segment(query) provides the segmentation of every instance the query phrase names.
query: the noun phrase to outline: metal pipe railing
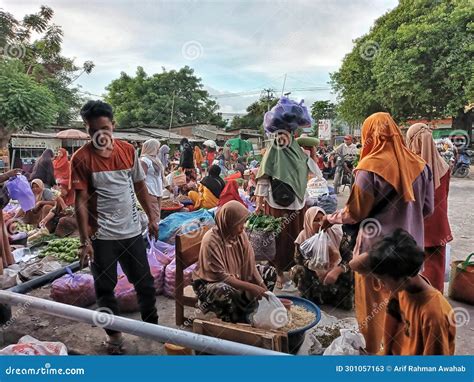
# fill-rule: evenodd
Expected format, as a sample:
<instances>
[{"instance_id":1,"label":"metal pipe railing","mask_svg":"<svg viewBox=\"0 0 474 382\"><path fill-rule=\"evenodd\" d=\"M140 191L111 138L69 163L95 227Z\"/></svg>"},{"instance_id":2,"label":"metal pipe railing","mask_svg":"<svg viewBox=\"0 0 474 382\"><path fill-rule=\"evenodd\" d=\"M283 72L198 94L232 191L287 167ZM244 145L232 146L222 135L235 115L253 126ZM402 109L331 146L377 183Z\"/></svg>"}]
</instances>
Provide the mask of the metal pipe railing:
<instances>
[{"instance_id":1,"label":"metal pipe railing","mask_svg":"<svg viewBox=\"0 0 474 382\"><path fill-rule=\"evenodd\" d=\"M20 305L44 313L63 318L86 323L104 328L115 330L154 340L163 343L168 342L203 352L212 354L235 355L287 355L287 354L238 343L197 334L181 330L143 322L119 316L109 314L99 310L95 311L39 298L7 291L0 291L0 303L11 305Z\"/></svg>"}]
</instances>

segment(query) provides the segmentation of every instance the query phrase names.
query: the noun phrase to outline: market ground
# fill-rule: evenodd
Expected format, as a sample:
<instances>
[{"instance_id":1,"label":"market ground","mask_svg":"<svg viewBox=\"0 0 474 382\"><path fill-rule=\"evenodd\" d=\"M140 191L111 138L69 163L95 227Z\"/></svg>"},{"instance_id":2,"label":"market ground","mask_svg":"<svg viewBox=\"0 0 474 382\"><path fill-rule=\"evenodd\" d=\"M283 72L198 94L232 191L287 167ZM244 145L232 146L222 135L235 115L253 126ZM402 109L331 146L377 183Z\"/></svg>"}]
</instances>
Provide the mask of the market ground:
<instances>
[{"instance_id":1,"label":"market ground","mask_svg":"<svg viewBox=\"0 0 474 382\"><path fill-rule=\"evenodd\" d=\"M101 344L105 337L103 329L85 324L75 322L26 309L13 308L13 319L9 325L0 330L0 342L2 346L17 342L20 337L27 334L44 341L60 341L66 344L70 354L105 354L105 349ZM454 240L451 244L451 252L452 260L464 259L468 254L474 251L474 174L471 178L463 179L452 179L449 200L449 214ZM474 354L474 344L472 340L474 333L474 307L450 300L450 302L456 310L463 324L457 328L456 343L456 354ZM148 339L137 337L126 333L127 349L127 354L164 354L163 345ZM159 295L157 302L160 318L160 324L171 327L175 327L174 316L174 300ZM341 318L353 316L354 312L346 312L328 307L321 307L324 311L334 316ZM43 298L49 298L49 285L30 293L32 295ZM339 198L339 206L343 205L348 195L347 188ZM128 314L127 317L139 319L139 314ZM445 289L447 294L448 287L447 283Z\"/></svg>"}]
</instances>

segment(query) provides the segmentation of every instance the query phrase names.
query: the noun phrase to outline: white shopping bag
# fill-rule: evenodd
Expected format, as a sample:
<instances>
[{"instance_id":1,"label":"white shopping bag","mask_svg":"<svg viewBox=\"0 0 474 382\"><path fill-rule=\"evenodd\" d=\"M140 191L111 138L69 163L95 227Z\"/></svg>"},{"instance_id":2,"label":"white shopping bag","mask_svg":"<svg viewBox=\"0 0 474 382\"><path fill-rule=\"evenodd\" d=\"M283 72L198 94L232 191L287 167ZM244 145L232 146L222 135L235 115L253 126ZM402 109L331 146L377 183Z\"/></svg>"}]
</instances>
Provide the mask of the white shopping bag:
<instances>
[{"instance_id":1,"label":"white shopping bag","mask_svg":"<svg viewBox=\"0 0 474 382\"><path fill-rule=\"evenodd\" d=\"M360 350L365 348L366 345L365 340L362 334L358 332L348 329L340 329L341 336L335 339L324 352L323 355L360 355Z\"/></svg>"},{"instance_id":2,"label":"white shopping bag","mask_svg":"<svg viewBox=\"0 0 474 382\"><path fill-rule=\"evenodd\" d=\"M288 311L287 310L279 299L271 292L266 292L264 297L261 298L257 308L250 318L252 326L263 329L280 329L289 323Z\"/></svg>"}]
</instances>

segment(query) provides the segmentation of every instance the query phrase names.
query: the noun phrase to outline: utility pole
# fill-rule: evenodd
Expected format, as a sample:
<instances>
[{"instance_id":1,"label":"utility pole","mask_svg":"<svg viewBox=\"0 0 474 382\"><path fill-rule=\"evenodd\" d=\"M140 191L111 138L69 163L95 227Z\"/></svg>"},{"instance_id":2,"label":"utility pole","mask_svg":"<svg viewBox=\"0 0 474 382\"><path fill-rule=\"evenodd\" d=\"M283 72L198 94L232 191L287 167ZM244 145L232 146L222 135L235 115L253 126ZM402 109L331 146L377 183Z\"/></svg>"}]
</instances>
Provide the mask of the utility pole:
<instances>
[{"instance_id":1,"label":"utility pole","mask_svg":"<svg viewBox=\"0 0 474 382\"><path fill-rule=\"evenodd\" d=\"M261 98L267 101L267 111L271 110L270 109L270 102L274 97L274 90L270 88L266 89L263 89ZM266 92L266 96L265 94Z\"/></svg>"},{"instance_id":2,"label":"utility pole","mask_svg":"<svg viewBox=\"0 0 474 382\"><path fill-rule=\"evenodd\" d=\"M170 143L171 137L171 130L173 119L174 110L175 98L175 92L173 91L172 101L172 105L170 118L169 133L169 142L167 143Z\"/></svg>"},{"instance_id":3,"label":"utility pole","mask_svg":"<svg viewBox=\"0 0 474 382\"><path fill-rule=\"evenodd\" d=\"M287 73L285 73L284 78L282 89L281 96L285 95L284 94L285 84L286 86Z\"/></svg>"}]
</instances>

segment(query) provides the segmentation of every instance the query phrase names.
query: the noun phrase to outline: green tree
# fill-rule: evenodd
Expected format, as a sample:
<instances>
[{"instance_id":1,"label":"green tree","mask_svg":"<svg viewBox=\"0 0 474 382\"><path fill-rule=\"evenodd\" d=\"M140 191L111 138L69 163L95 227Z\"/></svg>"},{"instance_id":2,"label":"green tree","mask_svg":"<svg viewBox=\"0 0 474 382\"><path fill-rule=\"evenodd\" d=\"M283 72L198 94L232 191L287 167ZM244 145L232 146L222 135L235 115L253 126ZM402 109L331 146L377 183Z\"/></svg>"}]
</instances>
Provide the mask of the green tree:
<instances>
[{"instance_id":1,"label":"green tree","mask_svg":"<svg viewBox=\"0 0 474 382\"><path fill-rule=\"evenodd\" d=\"M339 113L348 123L359 123L372 113L379 111L388 111L398 120L455 116L457 120L468 120L464 112L464 106L474 99L474 75L472 61L474 50L472 39L474 28L474 8L471 0L401 0L396 8L377 19L369 33L356 40L352 51L345 56L341 68L331 75L332 84L339 97Z\"/></svg>"},{"instance_id":2,"label":"green tree","mask_svg":"<svg viewBox=\"0 0 474 382\"><path fill-rule=\"evenodd\" d=\"M24 72L24 66L17 60L0 60L0 147L6 147L13 132L23 129L43 128L54 121L57 115L58 109L51 91L46 87L36 82Z\"/></svg>"},{"instance_id":3,"label":"green tree","mask_svg":"<svg viewBox=\"0 0 474 382\"><path fill-rule=\"evenodd\" d=\"M311 107L311 115L313 119L313 124L314 122L313 128L312 135L318 136L318 121L322 119L334 119L336 115L336 105L328 100L320 100L314 102Z\"/></svg>"},{"instance_id":4,"label":"green tree","mask_svg":"<svg viewBox=\"0 0 474 382\"><path fill-rule=\"evenodd\" d=\"M246 110L248 112L244 115L235 117L232 121L231 126L229 130L233 130L242 128L246 129L250 129L259 130L262 134L264 129L262 129L264 114L270 109L277 104L278 98L272 96L268 97L263 97L249 105Z\"/></svg>"},{"instance_id":5,"label":"green tree","mask_svg":"<svg viewBox=\"0 0 474 382\"><path fill-rule=\"evenodd\" d=\"M61 55L61 48L63 37L62 27L52 24L53 10L46 6L41 6L38 13L25 15L22 20L17 20L13 15L0 9L0 59L18 60L22 62L24 73L30 76L37 82L47 87L51 92L58 107L57 117L53 122L57 124L68 124L78 113L78 109L83 101L78 88L71 86L82 74L91 72L94 66L91 61L87 61L80 67L75 65L74 60Z\"/></svg>"},{"instance_id":6,"label":"green tree","mask_svg":"<svg viewBox=\"0 0 474 382\"><path fill-rule=\"evenodd\" d=\"M112 81L106 88L108 92L106 99L114 108L116 119L120 127L138 126L146 124L153 125L169 126L173 106L173 125L197 122L214 124L220 127L224 127L225 123L218 111L218 104L210 98L208 92L204 89L200 78L196 77L192 68L186 66L178 70L165 71L148 76L142 67L138 67L134 78L123 72L119 78Z\"/></svg>"}]
</instances>

